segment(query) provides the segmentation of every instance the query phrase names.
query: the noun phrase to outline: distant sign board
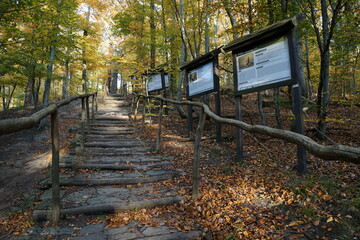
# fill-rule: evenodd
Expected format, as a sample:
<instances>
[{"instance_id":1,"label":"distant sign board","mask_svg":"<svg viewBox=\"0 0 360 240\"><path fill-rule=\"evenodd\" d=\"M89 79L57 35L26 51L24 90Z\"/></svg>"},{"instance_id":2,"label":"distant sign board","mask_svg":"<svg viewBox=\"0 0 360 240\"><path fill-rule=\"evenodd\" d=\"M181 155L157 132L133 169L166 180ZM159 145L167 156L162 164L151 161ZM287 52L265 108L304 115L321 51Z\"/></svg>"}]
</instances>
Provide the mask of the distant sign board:
<instances>
[{"instance_id":1,"label":"distant sign board","mask_svg":"<svg viewBox=\"0 0 360 240\"><path fill-rule=\"evenodd\" d=\"M291 80L291 71L288 39L284 37L280 38L280 39L265 46L248 51L235 54L236 74L237 74L236 91L239 93L243 93L257 91L261 88L269 88L275 84L279 84L283 85L282 82Z\"/></svg>"},{"instance_id":2,"label":"distant sign board","mask_svg":"<svg viewBox=\"0 0 360 240\"><path fill-rule=\"evenodd\" d=\"M214 69L213 62L209 62L196 68L189 71L188 74L188 93L189 97L190 97L204 93L211 91L215 88L214 81Z\"/></svg>"},{"instance_id":3,"label":"distant sign board","mask_svg":"<svg viewBox=\"0 0 360 240\"><path fill-rule=\"evenodd\" d=\"M169 74L164 74L165 87L168 88L170 85L169 78Z\"/></svg>"},{"instance_id":4,"label":"distant sign board","mask_svg":"<svg viewBox=\"0 0 360 240\"><path fill-rule=\"evenodd\" d=\"M147 91L150 92L162 90L164 89L164 85L165 85L163 80L164 80L162 76L164 75L160 73L156 74L153 74L148 77L147 87Z\"/></svg>"},{"instance_id":5,"label":"distant sign board","mask_svg":"<svg viewBox=\"0 0 360 240\"><path fill-rule=\"evenodd\" d=\"M180 67L180 70L185 70L185 78L187 86L186 90L187 98L189 99L213 92L218 92L219 86L219 78L215 70L218 66L218 56L221 50L218 48L212 51L205 54L187 63Z\"/></svg>"}]
</instances>

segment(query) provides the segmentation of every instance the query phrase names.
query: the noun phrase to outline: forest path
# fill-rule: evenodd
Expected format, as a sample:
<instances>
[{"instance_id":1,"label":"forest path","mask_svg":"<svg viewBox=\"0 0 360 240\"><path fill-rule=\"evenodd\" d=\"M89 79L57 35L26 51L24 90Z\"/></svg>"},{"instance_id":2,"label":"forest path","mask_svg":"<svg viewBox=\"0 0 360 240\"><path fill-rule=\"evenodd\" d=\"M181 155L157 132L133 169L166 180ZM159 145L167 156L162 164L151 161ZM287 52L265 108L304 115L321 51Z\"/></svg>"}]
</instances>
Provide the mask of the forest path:
<instances>
[{"instance_id":1,"label":"forest path","mask_svg":"<svg viewBox=\"0 0 360 240\"><path fill-rule=\"evenodd\" d=\"M130 103L118 96L108 96L99 103L99 110L95 120L87 130L85 150L81 151L79 142L74 141L75 149L60 159L60 166L61 206L63 218L57 227L48 226L46 220L51 208L51 184L50 173L39 185L44 191L40 197L40 202L33 211L33 217L38 220L37 225L26 230L22 235L13 237L12 239L46 239L50 236L57 239L69 239L73 240L90 239L105 240L116 239L195 239L201 236L201 231L180 232L176 229L167 228L165 223L160 221L157 226L151 225L137 221L131 221L119 228L107 228L105 222L88 220L98 216L105 218L109 214L132 210L138 210L159 207L176 203L182 199L175 190L165 184L167 180L180 176L181 171L171 168L173 157L164 157L152 153L152 144L141 141L141 132L139 127L135 125L129 120L130 110Z\"/></svg>"}]
</instances>

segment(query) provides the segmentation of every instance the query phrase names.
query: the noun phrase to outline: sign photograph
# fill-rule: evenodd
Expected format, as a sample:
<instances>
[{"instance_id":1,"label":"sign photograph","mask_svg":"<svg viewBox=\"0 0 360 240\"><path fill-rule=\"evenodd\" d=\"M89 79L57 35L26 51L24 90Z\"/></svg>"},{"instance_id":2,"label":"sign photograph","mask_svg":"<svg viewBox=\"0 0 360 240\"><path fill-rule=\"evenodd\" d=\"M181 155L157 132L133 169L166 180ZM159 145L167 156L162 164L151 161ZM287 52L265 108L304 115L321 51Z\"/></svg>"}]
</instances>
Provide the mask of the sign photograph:
<instances>
[{"instance_id":1,"label":"sign photograph","mask_svg":"<svg viewBox=\"0 0 360 240\"><path fill-rule=\"evenodd\" d=\"M149 76L147 86L148 92L156 91L158 90L162 90L163 88L163 86L161 74L154 74Z\"/></svg>"},{"instance_id":2,"label":"sign photograph","mask_svg":"<svg viewBox=\"0 0 360 240\"><path fill-rule=\"evenodd\" d=\"M279 40L264 47L259 48L243 53L236 54L237 76L237 91L243 91L272 84L277 83L291 79L291 72L289 50L287 38L280 38Z\"/></svg>"},{"instance_id":3,"label":"sign photograph","mask_svg":"<svg viewBox=\"0 0 360 240\"><path fill-rule=\"evenodd\" d=\"M190 70L188 74L189 88L189 96L193 96L199 94L209 91L213 90L215 88L214 83L214 77L213 62L210 62L206 64L194 69Z\"/></svg>"}]
</instances>

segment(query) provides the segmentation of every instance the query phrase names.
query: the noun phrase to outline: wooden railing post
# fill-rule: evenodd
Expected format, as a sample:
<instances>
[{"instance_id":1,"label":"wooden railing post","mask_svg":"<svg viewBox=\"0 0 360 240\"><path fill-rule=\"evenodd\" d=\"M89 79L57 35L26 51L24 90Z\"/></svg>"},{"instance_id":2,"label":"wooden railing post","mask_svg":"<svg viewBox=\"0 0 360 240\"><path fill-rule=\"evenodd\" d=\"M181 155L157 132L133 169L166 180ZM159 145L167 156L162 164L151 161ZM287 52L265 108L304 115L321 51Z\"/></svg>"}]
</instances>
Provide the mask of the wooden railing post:
<instances>
[{"instance_id":1,"label":"wooden railing post","mask_svg":"<svg viewBox=\"0 0 360 240\"><path fill-rule=\"evenodd\" d=\"M92 95L91 108L91 121L94 122L95 120L95 111L94 107L95 103L94 102L95 98L95 94Z\"/></svg>"},{"instance_id":2,"label":"wooden railing post","mask_svg":"<svg viewBox=\"0 0 360 240\"><path fill-rule=\"evenodd\" d=\"M98 94L96 91L95 96L95 112L97 115L98 109Z\"/></svg>"},{"instance_id":3,"label":"wooden railing post","mask_svg":"<svg viewBox=\"0 0 360 240\"><path fill-rule=\"evenodd\" d=\"M85 99L83 98L81 98L81 105L82 109L81 118L81 124L80 122L81 128L81 139L80 148L81 152L83 152L85 148L84 144L85 142Z\"/></svg>"},{"instance_id":4,"label":"wooden railing post","mask_svg":"<svg viewBox=\"0 0 360 240\"><path fill-rule=\"evenodd\" d=\"M200 174L199 171L200 164L199 155L199 151L202 134L206 118L206 115L204 111L204 108L201 108L201 113L196 131L194 147L194 151L193 168L193 183L192 194L192 198L195 199L198 197L199 191Z\"/></svg>"},{"instance_id":5,"label":"wooden railing post","mask_svg":"<svg viewBox=\"0 0 360 240\"><path fill-rule=\"evenodd\" d=\"M147 102L145 98L143 98L143 102L142 117L142 130L146 129L145 128L145 118L146 106L146 102Z\"/></svg>"},{"instance_id":6,"label":"wooden railing post","mask_svg":"<svg viewBox=\"0 0 360 240\"><path fill-rule=\"evenodd\" d=\"M59 174L59 133L58 126L59 128L58 119L58 111L56 108L56 111L51 114L51 127L52 149L52 212L50 222L51 220L51 224L55 225L59 223L60 217L60 197Z\"/></svg>"},{"instance_id":7,"label":"wooden railing post","mask_svg":"<svg viewBox=\"0 0 360 240\"><path fill-rule=\"evenodd\" d=\"M136 97L136 101L134 113L134 120L136 123L137 119L138 107L139 105L140 97Z\"/></svg>"},{"instance_id":8,"label":"wooden railing post","mask_svg":"<svg viewBox=\"0 0 360 240\"><path fill-rule=\"evenodd\" d=\"M87 96L86 99L86 125L87 133L91 132L90 131L90 115L89 100L89 96Z\"/></svg>"},{"instance_id":9,"label":"wooden railing post","mask_svg":"<svg viewBox=\"0 0 360 240\"><path fill-rule=\"evenodd\" d=\"M161 136L162 125L163 111L163 102L164 101L160 100L160 106L158 120L158 129L157 134L156 147L156 151L159 151L160 150Z\"/></svg>"}]
</instances>

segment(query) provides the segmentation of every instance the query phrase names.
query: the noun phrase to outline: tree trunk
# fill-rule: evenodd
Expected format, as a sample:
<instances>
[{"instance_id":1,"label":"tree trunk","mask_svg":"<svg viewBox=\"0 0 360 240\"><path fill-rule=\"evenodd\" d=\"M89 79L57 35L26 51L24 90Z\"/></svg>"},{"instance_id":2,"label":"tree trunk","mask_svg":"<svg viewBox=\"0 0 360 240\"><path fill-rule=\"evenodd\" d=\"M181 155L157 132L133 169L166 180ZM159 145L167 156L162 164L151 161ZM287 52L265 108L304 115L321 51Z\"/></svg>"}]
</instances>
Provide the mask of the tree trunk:
<instances>
[{"instance_id":1,"label":"tree trunk","mask_svg":"<svg viewBox=\"0 0 360 240\"><path fill-rule=\"evenodd\" d=\"M118 75L118 71L117 69L113 69L112 74L112 79L110 85L110 94L115 94L117 93L117 89Z\"/></svg>"},{"instance_id":2,"label":"tree trunk","mask_svg":"<svg viewBox=\"0 0 360 240\"><path fill-rule=\"evenodd\" d=\"M39 94L42 80L40 75L38 78L38 79L35 90L34 95L34 107L36 110L39 102Z\"/></svg>"},{"instance_id":3,"label":"tree trunk","mask_svg":"<svg viewBox=\"0 0 360 240\"><path fill-rule=\"evenodd\" d=\"M5 111L6 109L6 104L7 106L6 101L6 89L5 85L2 85L2 110Z\"/></svg>"},{"instance_id":4,"label":"tree trunk","mask_svg":"<svg viewBox=\"0 0 360 240\"><path fill-rule=\"evenodd\" d=\"M313 92L311 80L311 72L310 67L309 54L308 37L309 36L305 35L305 58L306 72L306 76L308 92L308 96L310 100L311 102L312 100L312 96Z\"/></svg>"},{"instance_id":5,"label":"tree trunk","mask_svg":"<svg viewBox=\"0 0 360 240\"><path fill-rule=\"evenodd\" d=\"M330 38L329 25L329 21L327 1L325 0L321 0L321 5L322 27L322 47L320 65L321 65L320 70L320 80L318 92L318 100L319 110L318 115L319 119L318 126L319 131L317 136L320 140L325 138L327 123L326 125L326 118L328 114L329 102L329 78L330 56L329 47L327 43Z\"/></svg>"},{"instance_id":6,"label":"tree trunk","mask_svg":"<svg viewBox=\"0 0 360 240\"><path fill-rule=\"evenodd\" d=\"M326 122L326 118L329 112L330 95L329 94L329 70L330 52L328 51L322 56L321 61L321 65L320 74L322 82L322 91L320 108L319 115L319 119L318 126L319 132L316 136L320 139L324 139L326 134L327 123Z\"/></svg>"},{"instance_id":7,"label":"tree trunk","mask_svg":"<svg viewBox=\"0 0 360 240\"><path fill-rule=\"evenodd\" d=\"M30 106L33 104L34 104L34 97L33 99L34 93L35 77L36 61L32 59L31 59L28 65L29 72L28 82L25 91L24 101L24 105L25 107Z\"/></svg>"},{"instance_id":8,"label":"tree trunk","mask_svg":"<svg viewBox=\"0 0 360 240\"><path fill-rule=\"evenodd\" d=\"M155 20L155 5L154 0L150 0L150 42L150 67L151 69L155 69L156 64L155 53L156 49L155 47L156 41L156 37L155 33L156 29Z\"/></svg>"},{"instance_id":9,"label":"tree trunk","mask_svg":"<svg viewBox=\"0 0 360 240\"><path fill-rule=\"evenodd\" d=\"M211 52L210 51L210 9L209 0L206 0L206 9L205 26L205 53Z\"/></svg>"},{"instance_id":10,"label":"tree trunk","mask_svg":"<svg viewBox=\"0 0 360 240\"><path fill-rule=\"evenodd\" d=\"M257 102L258 106L258 110L259 114L260 122L262 125L266 125L265 116L264 117L263 106L263 97L261 91L259 91L258 94Z\"/></svg>"},{"instance_id":11,"label":"tree trunk","mask_svg":"<svg viewBox=\"0 0 360 240\"><path fill-rule=\"evenodd\" d=\"M64 81L63 85L62 98L65 98L69 96L69 61L70 60L66 59L65 64L65 72ZM67 49L67 54L69 54L69 52Z\"/></svg>"},{"instance_id":12,"label":"tree trunk","mask_svg":"<svg viewBox=\"0 0 360 240\"><path fill-rule=\"evenodd\" d=\"M82 89L84 93L87 93L87 60L85 59L86 55L86 48L84 45L82 52L83 61L82 62ZM90 21L90 14L91 8L89 5L87 15L87 25L89 25ZM87 28L88 26L84 29L83 34L85 40L88 35L88 31Z\"/></svg>"},{"instance_id":13,"label":"tree trunk","mask_svg":"<svg viewBox=\"0 0 360 240\"><path fill-rule=\"evenodd\" d=\"M9 95L8 101L7 104L7 109L11 108L10 107L11 101L15 90L17 86L17 83L15 83L13 87L13 89ZM10 87L9 90L10 92Z\"/></svg>"},{"instance_id":14,"label":"tree trunk","mask_svg":"<svg viewBox=\"0 0 360 240\"><path fill-rule=\"evenodd\" d=\"M177 86L177 100L180 101L182 100L182 88L184 76L183 72L180 72L179 80ZM187 49L186 44L184 39L182 39L181 57L180 61L180 65L184 65L186 63L187 55ZM185 21L184 6L184 0L180 0L180 9L181 25L182 23L181 29L185 28L184 27L183 25ZM187 115L183 109L180 105L176 105L176 108L182 119L187 118Z\"/></svg>"},{"instance_id":15,"label":"tree trunk","mask_svg":"<svg viewBox=\"0 0 360 240\"><path fill-rule=\"evenodd\" d=\"M274 101L275 113L277 125L277 128L282 129L282 124L280 111L279 100L279 88L274 88Z\"/></svg>"},{"instance_id":16,"label":"tree trunk","mask_svg":"<svg viewBox=\"0 0 360 240\"><path fill-rule=\"evenodd\" d=\"M253 31L253 16L252 9L253 11L252 6L252 0L248 0L248 14L249 28L249 32L252 33Z\"/></svg>"},{"instance_id":17,"label":"tree trunk","mask_svg":"<svg viewBox=\"0 0 360 240\"><path fill-rule=\"evenodd\" d=\"M50 48L50 56L49 63L47 67L47 77L45 82L43 100L43 107L46 108L49 102L50 92L52 78L53 70L53 64L55 56L55 46L52 45Z\"/></svg>"},{"instance_id":18,"label":"tree trunk","mask_svg":"<svg viewBox=\"0 0 360 240\"><path fill-rule=\"evenodd\" d=\"M223 4L230 21L232 27L233 35L233 39L237 39L238 37L238 35L235 29L235 28L237 25L236 17L234 15L231 9L231 7L228 0L222 0L222 2Z\"/></svg>"}]
</instances>

